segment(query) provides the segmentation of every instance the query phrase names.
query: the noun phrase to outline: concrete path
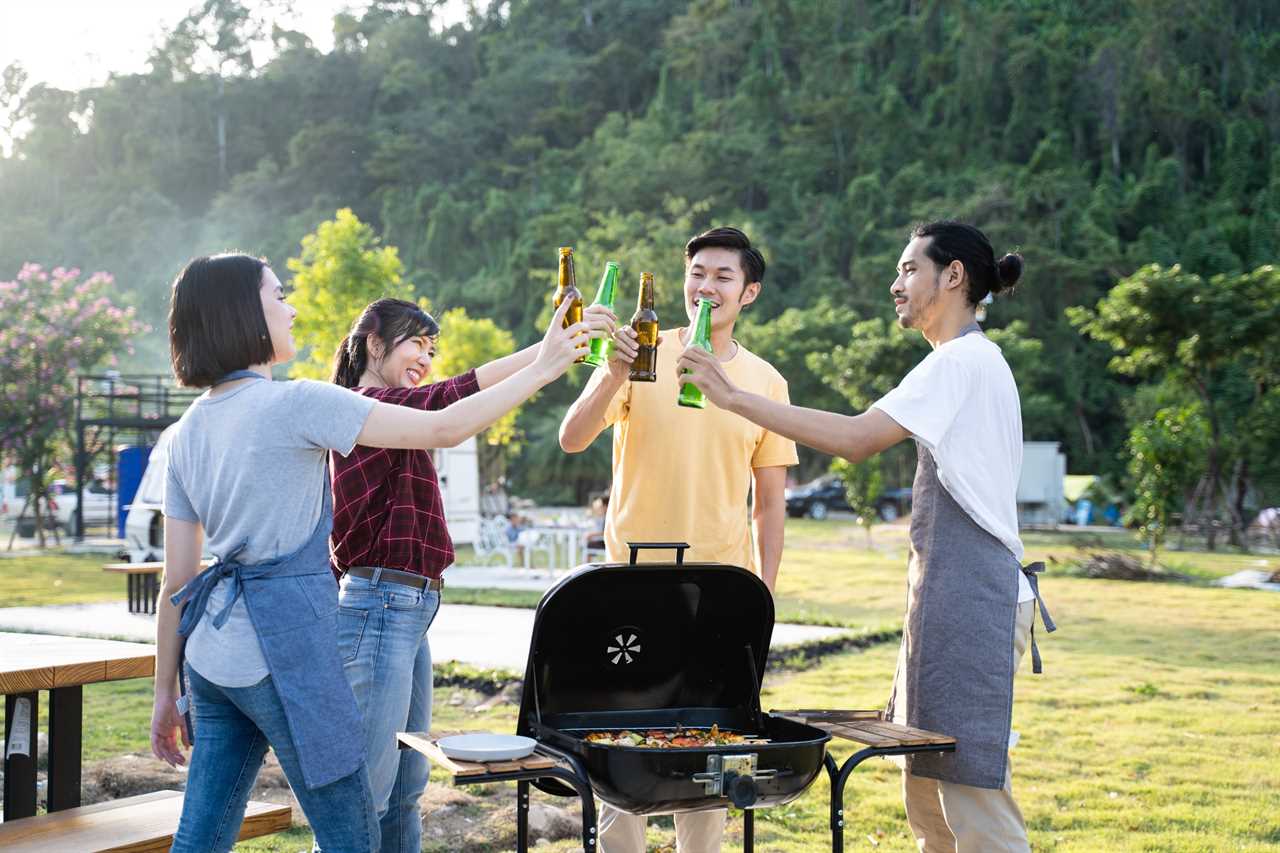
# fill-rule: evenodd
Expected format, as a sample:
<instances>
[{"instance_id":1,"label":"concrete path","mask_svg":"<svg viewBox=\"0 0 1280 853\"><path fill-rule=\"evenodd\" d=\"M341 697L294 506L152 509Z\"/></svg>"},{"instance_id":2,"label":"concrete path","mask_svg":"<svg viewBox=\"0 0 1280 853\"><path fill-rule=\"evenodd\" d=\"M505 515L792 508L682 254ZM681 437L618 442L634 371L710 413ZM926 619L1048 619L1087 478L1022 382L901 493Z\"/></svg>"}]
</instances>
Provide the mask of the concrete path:
<instances>
[{"instance_id":1,"label":"concrete path","mask_svg":"<svg viewBox=\"0 0 1280 853\"><path fill-rule=\"evenodd\" d=\"M446 582L446 600L429 632L435 661L455 660L478 666L523 670L526 664L534 614L533 609L448 604L447 587L471 587L544 590L566 572L465 568L450 569ZM155 639L155 617L128 613L124 600L90 604L8 608L0 609L0 631L18 631L148 641ZM815 626L776 624L771 644L777 648L840 635L843 629Z\"/></svg>"}]
</instances>

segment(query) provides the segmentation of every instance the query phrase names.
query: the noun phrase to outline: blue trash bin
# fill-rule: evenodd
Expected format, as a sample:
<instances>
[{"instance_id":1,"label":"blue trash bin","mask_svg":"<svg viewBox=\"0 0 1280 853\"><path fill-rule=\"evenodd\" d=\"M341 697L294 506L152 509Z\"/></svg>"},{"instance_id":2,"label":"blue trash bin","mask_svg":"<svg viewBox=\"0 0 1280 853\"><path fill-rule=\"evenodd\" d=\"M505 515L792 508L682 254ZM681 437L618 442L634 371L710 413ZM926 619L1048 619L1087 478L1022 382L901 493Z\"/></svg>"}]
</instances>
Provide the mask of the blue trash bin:
<instances>
[{"instance_id":1,"label":"blue trash bin","mask_svg":"<svg viewBox=\"0 0 1280 853\"><path fill-rule=\"evenodd\" d=\"M151 453L151 447L131 446L120 450L117 455L117 484L118 488L117 503L117 538L124 538L127 513L138 490Z\"/></svg>"}]
</instances>

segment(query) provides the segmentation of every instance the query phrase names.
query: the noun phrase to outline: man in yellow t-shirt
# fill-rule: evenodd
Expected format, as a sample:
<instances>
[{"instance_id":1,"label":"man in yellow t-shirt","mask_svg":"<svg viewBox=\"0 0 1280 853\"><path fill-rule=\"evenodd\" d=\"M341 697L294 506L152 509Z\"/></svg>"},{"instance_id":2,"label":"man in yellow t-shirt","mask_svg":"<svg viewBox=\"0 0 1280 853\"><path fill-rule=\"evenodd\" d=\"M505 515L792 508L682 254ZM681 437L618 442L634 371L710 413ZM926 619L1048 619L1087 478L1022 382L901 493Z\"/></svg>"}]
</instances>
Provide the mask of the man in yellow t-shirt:
<instances>
[{"instance_id":1,"label":"man in yellow t-shirt","mask_svg":"<svg viewBox=\"0 0 1280 853\"><path fill-rule=\"evenodd\" d=\"M606 555L611 562L628 560L627 541L686 541L691 546L685 557L689 562L719 562L746 568L760 575L772 592L782 555L785 515L785 470L798 461L794 443L711 404L700 410L676 404L680 382L674 365L692 331L691 326L666 331L659 338L656 382L629 382L629 370L637 352L635 332L627 325L617 331L608 369L596 371L564 418L560 432L561 447L572 454L586 449L605 428L613 426L613 477L605 528ZM691 238L685 249L684 303L691 325L701 298L713 301L711 337L714 353L736 384L781 403L789 403L786 381L770 364L732 339L738 313L758 297L766 268L763 257L741 230L722 226ZM645 818L621 812L605 804L600 811L600 853L644 852ZM726 811L718 810L676 815L678 853L719 851ZM642 561L671 561L674 555L658 552L640 552Z\"/></svg>"}]
</instances>

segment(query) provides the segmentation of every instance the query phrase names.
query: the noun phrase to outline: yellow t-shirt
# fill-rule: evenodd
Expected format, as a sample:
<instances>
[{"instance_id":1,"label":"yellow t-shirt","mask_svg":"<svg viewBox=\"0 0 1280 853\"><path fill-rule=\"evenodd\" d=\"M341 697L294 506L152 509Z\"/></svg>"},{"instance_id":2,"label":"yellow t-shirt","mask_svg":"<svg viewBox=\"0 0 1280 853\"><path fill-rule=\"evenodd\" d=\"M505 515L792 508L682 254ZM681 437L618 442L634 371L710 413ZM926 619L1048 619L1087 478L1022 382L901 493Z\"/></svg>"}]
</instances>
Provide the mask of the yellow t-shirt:
<instances>
[{"instance_id":1,"label":"yellow t-shirt","mask_svg":"<svg viewBox=\"0 0 1280 853\"><path fill-rule=\"evenodd\" d=\"M617 392L605 414L605 423L614 426L611 494L604 535L608 560L625 563L629 558L628 541L683 541L691 544L685 558L691 562L718 562L746 568L759 575L752 543L748 500L752 485L752 468L796 465L798 459L794 443L708 401L704 410L678 406L679 385L673 365L683 347L676 330L665 331L657 359L657 382L647 383L628 382ZM736 386L781 402L789 402L787 382L770 364L739 345L735 356L721 365ZM641 562L674 562L673 552L639 552ZM602 371L589 381L602 382Z\"/></svg>"}]
</instances>

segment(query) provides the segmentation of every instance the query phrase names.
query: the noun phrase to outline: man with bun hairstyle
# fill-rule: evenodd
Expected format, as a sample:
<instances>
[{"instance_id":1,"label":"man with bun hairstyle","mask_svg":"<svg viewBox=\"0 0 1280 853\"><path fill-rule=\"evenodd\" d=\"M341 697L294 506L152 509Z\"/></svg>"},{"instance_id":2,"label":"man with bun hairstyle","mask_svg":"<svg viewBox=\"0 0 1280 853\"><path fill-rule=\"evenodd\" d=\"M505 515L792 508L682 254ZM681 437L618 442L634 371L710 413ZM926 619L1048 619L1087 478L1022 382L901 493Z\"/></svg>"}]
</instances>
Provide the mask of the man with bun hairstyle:
<instances>
[{"instance_id":1,"label":"man with bun hairstyle","mask_svg":"<svg viewBox=\"0 0 1280 853\"><path fill-rule=\"evenodd\" d=\"M914 727L946 733L958 739L956 752L909 755L904 763L903 788L908 821L921 851L1029 851L1024 821L1013 796L1009 762L1014 674L1029 641L1035 673L1041 669L1032 631L1038 592L1036 574L1044 565L1020 566L1023 550L1018 533L1015 495L1023 456L1019 398L1013 376L998 347L985 337L975 320L975 307L986 297L1012 288L1022 273L1022 257L1007 253L997 262L990 242L976 227L950 220L916 226L900 258L891 291L900 326L919 330L934 349L898 385L865 412L853 416L791 406L737 388L717 363L695 348L686 348L677 364L712 402L769 430L824 452L860 462L909 437L917 442L918 466L913 485L907 606L901 650L885 717ZM1048 631L1055 628L1041 601L1040 608Z\"/></svg>"}]
</instances>

